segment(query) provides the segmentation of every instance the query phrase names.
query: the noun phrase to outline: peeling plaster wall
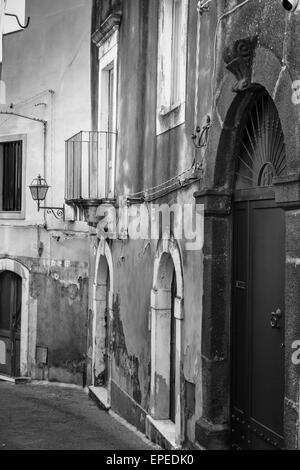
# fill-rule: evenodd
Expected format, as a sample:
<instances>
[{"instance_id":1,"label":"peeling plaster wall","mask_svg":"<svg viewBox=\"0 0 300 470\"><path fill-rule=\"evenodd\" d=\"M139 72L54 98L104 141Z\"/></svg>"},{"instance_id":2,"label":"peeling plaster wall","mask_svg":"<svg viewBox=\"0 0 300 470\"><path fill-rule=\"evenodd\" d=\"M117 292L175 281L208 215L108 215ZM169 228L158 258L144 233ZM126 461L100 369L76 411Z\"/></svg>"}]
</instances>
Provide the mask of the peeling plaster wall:
<instances>
[{"instance_id":1,"label":"peeling plaster wall","mask_svg":"<svg viewBox=\"0 0 300 470\"><path fill-rule=\"evenodd\" d=\"M132 397L146 412L150 412L151 331L149 331L150 299L150 293L153 286L153 271L157 241L141 241L113 242L113 256L115 275L115 301L113 313L114 317L112 337L112 380L117 383L119 387ZM202 252L185 252L183 258L183 270L185 286L184 293L184 310L185 318L183 324L184 333L181 369L182 369L182 387L181 391L186 419L186 438L192 442L194 441L195 423L201 414L202 407L201 374L201 322L202 314L201 310L202 300ZM187 413L185 407L185 397L188 386L194 395L194 403ZM159 389L160 400L164 399L164 389Z\"/></svg>"},{"instance_id":2,"label":"peeling plaster wall","mask_svg":"<svg viewBox=\"0 0 300 470\"><path fill-rule=\"evenodd\" d=\"M54 381L68 383L76 383L82 386L86 381L86 352L88 309L88 238L86 237L73 243L73 248L61 244L59 252L67 257L37 258L25 257L21 248L16 246L10 253L0 254L0 258L14 259L23 263L29 270L29 312L37 311L37 318L33 322L29 322L29 350L33 343L38 349L30 355L34 358L32 363L28 364L29 374L33 379ZM39 361L38 351L40 348L47 352L47 361ZM35 236L35 231L31 231L31 235ZM46 240L49 235L45 234ZM73 255L69 256L72 250Z\"/></svg>"},{"instance_id":3,"label":"peeling plaster wall","mask_svg":"<svg viewBox=\"0 0 300 470\"><path fill-rule=\"evenodd\" d=\"M0 258L21 259L30 270L30 301L29 310L37 310L37 321L30 325L29 341L38 348L33 354L34 360L30 366L32 378L81 384L85 382L85 367L88 303L89 230L84 222L61 222L42 211L38 213L36 204L32 201L28 186L39 173L46 178L51 187L45 202L47 206L62 206L64 202L65 174L65 140L81 130L91 129L90 70L91 0L26 0L26 14L32 18L28 29L4 37L3 66L2 78L6 84L7 106L1 106L1 110L7 110L48 121L44 154L43 124L11 116L0 116L0 136L27 134L25 181L24 219L13 220L0 218ZM48 350L47 364L42 363Z\"/></svg>"},{"instance_id":4,"label":"peeling plaster wall","mask_svg":"<svg viewBox=\"0 0 300 470\"><path fill-rule=\"evenodd\" d=\"M37 324L37 346L48 347L48 365L36 363L36 374L37 378L61 382L74 382L78 384L85 384L85 355L87 328L87 301L88 267L87 263L80 263L76 262L66 267L64 263L41 268L41 265L32 270L31 279L31 297L37 300L38 319Z\"/></svg>"},{"instance_id":5,"label":"peeling plaster wall","mask_svg":"<svg viewBox=\"0 0 300 470\"><path fill-rule=\"evenodd\" d=\"M123 15L120 31L119 54L119 103L117 174L117 194L121 195L142 190L162 183L190 166L194 157L190 137L194 130L194 124L203 125L208 114L214 119L205 160L205 172L203 181L168 197L161 198L158 202L194 202L193 191L221 185L226 168L219 164L219 175L215 174L217 154L221 160L220 138L228 111L236 96L232 89L235 79L225 66L223 54L225 47L233 45L236 40L256 36L258 40L253 67L253 81L264 85L281 109L281 113L290 161L290 170L300 168L297 159L299 152L299 106L291 110L291 81L299 79L300 69L298 49L294 44L299 35L299 17L285 14L280 2L253 0L222 20L218 26L218 20L222 14L241 3L236 0L211 1L208 12L202 15L199 57L199 69L196 71L197 0L190 0L189 5L187 62L186 123L156 138L155 126L156 116L156 99L158 2L142 0L126 0L123 4ZM112 380L129 396L136 399L145 411L149 412L150 382L150 333L148 327L153 272L156 244L152 242L114 241L112 246L115 282L115 344L121 345L118 350L114 346ZM208 279L203 280L203 252L187 252L182 245L184 285L184 337L182 367L184 378L182 386L185 421L185 439L191 446L195 441L195 423L202 413L203 389L201 364L202 306L203 283L211 284ZM99 27L108 14L113 2L104 2L102 11L99 2L95 2L95 8L98 12L95 26ZM212 117L212 103L213 79L215 79L216 112ZM97 90L92 88L92 99L94 110L97 99ZM196 82L198 87L198 99L195 107L196 93ZM224 338L224 351L228 354ZM96 74L96 64L92 69ZM214 48L217 33L216 50Z\"/></svg>"},{"instance_id":6,"label":"peeling plaster wall","mask_svg":"<svg viewBox=\"0 0 300 470\"><path fill-rule=\"evenodd\" d=\"M158 13L158 2L143 0L125 0L123 4L123 14L120 31L119 52L118 150L116 175L117 179L117 195L138 191L159 184L191 166L194 156L190 138L194 130L194 112L197 17L196 12L197 0L189 1L189 7L186 123L163 134L157 138L155 129L156 117L156 88ZM157 245L157 241L128 241L112 241L112 250L114 270L114 319L112 333L112 379L114 386L123 391L125 396L129 395L139 405L140 413L145 414L150 411L151 333L149 329L150 295L153 284L153 274ZM187 442L194 442L195 422L201 415L202 400L201 395L201 330L202 308L202 252L186 252L183 246L181 246L184 281L184 303L185 319L183 323L182 380L180 393L182 397L185 433L184 438ZM193 194L199 187L195 183L188 188L159 200L158 203L196 203ZM112 402L112 406L118 409L121 414L126 415L126 405L120 406L120 393L118 392ZM97 13L98 27L108 14L103 5L103 11ZM97 102L97 91L95 87L92 91L92 103ZM185 395L188 395L188 410L185 409ZM95 62L91 72L97 74L97 68ZM139 421L134 423L143 429L144 424Z\"/></svg>"}]
</instances>

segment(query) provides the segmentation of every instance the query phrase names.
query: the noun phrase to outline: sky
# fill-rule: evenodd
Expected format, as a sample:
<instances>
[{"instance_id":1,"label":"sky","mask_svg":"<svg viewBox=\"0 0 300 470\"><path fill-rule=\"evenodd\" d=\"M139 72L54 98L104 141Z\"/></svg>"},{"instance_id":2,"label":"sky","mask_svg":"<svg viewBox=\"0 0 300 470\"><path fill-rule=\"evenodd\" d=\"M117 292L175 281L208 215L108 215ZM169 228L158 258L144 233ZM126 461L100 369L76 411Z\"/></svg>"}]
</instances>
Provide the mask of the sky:
<instances>
[{"instance_id":1,"label":"sky","mask_svg":"<svg viewBox=\"0 0 300 470\"><path fill-rule=\"evenodd\" d=\"M25 22L25 0L7 0L6 12L8 13L12 13L18 15L19 18L21 23L24 24ZM20 29L15 19L6 16L5 18L4 29L4 33L12 32Z\"/></svg>"}]
</instances>

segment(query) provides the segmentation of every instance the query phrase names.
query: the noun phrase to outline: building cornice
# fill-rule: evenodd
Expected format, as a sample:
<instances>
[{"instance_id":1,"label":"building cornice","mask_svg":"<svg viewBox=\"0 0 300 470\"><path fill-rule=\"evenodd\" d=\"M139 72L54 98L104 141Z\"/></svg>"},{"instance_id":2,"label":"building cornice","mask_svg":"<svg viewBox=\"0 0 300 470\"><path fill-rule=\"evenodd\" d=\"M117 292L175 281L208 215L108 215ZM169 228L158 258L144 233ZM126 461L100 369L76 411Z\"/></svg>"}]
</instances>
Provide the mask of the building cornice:
<instances>
[{"instance_id":1,"label":"building cornice","mask_svg":"<svg viewBox=\"0 0 300 470\"><path fill-rule=\"evenodd\" d=\"M122 17L122 10L120 6L119 8L109 15L107 18L100 26L92 35L92 41L96 46L101 47L109 38L115 31L119 29Z\"/></svg>"}]
</instances>

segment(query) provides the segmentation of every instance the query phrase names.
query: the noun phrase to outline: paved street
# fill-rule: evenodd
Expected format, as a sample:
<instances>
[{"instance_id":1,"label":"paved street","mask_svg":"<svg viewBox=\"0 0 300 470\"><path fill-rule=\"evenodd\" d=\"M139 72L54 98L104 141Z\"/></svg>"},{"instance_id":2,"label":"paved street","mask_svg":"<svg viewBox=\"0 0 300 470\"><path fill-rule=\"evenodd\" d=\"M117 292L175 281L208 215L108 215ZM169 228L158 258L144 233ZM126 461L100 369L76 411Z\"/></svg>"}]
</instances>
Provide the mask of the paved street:
<instances>
[{"instance_id":1,"label":"paved street","mask_svg":"<svg viewBox=\"0 0 300 470\"><path fill-rule=\"evenodd\" d=\"M45 385L16 385L0 382L0 450L121 450L145 450L153 448L124 426L104 411L99 410L83 391L79 389L63 388Z\"/></svg>"}]
</instances>

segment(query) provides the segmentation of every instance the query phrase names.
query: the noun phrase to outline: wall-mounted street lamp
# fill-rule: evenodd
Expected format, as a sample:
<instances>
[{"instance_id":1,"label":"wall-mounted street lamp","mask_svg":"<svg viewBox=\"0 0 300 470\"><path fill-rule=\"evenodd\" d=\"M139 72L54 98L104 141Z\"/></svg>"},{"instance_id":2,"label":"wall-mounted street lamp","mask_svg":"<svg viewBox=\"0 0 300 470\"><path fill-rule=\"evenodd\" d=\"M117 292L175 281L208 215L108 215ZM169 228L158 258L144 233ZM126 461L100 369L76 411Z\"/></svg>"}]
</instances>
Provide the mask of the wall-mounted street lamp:
<instances>
[{"instance_id":1,"label":"wall-mounted street lamp","mask_svg":"<svg viewBox=\"0 0 300 470\"><path fill-rule=\"evenodd\" d=\"M55 218L60 219L64 217L64 207L51 207L41 206L40 203L45 200L47 194L50 187L45 179L38 175L38 177L33 180L29 187L33 200L37 201L38 211L42 210L46 210L48 214L53 214Z\"/></svg>"}]
</instances>

